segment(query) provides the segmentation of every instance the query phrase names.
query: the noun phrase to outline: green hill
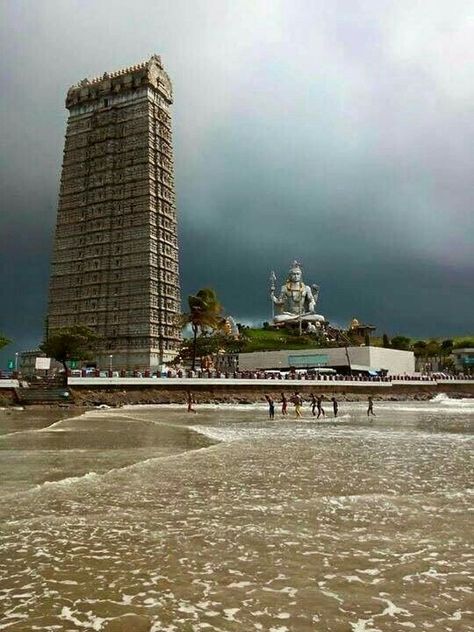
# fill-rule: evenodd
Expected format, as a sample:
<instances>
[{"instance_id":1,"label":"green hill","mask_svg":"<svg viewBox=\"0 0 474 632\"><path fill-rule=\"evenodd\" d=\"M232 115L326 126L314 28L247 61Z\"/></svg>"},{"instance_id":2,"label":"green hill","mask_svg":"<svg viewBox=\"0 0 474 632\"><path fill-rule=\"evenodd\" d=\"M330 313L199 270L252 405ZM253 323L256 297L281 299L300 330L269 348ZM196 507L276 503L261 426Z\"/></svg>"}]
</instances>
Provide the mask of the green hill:
<instances>
[{"instance_id":1,"label":"green hill","mask_svg":"<svg viewBox=\"0 0 474 632\"><path fill-rule=\"evenodd\" d=\"M285 330L250 328L243 328L241 332L243 337L243 343L242 352L266 351L281 350L319 348L323 347L336 346L335 343L328 343L325 341L320 341L317 335L306 335L300 336L295 333L290 333ZM474 336L454 336L447 338L409 338L410 343L410 347L415 343L421 340L427 342L435 340L440 343L447 339L452 340L455 348L465 347L474 347ZM383 346L383 341L382 337L374 337L370 339L371 346Z\"/></svg>"},{"instance_id":2,"label":"green hill","mask_svg":"<svg viewBox=\"0 0 474 632\"><path fill-rule=\"evenodd\" d=\"M323 346L328 346L326 342L325 345L320 344L316 336L307 335L303 336L290 333L284 330L244 328L242 332L244 343L243 352L266 351L293 349L300 349L315 348Z\"/></svg>"}]
</instances>

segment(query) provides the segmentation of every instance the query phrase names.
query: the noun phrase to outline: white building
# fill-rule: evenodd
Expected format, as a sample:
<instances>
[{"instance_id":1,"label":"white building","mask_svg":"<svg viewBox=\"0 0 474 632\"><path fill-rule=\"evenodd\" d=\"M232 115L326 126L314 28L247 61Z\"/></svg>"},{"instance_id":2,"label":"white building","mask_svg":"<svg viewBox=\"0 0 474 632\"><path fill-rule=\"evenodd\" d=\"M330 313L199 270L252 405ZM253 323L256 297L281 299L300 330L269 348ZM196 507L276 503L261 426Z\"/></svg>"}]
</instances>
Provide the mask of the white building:
<instances>
[{"instance_id":1,"label":"white building","mask_svg":"<svg viewBox=\"0 0 474 632\"><path fill-rule=\"evenodd\" d=\"M368 346L352 347L324 348L301 350L289 350L242 353L238 355L238 366L241 371L247 370L274 369L287 370L291 368L316 368L329 367L344 373L352 372L385 371L390 375L396 375L413 374L415 370L414 352Z\"/></svg>"},{"instance_id":2,"label":"white building","mask_svg":"<svg viewBox=\"0 0 474 632\"><path fill-rule=\"evenodd\" d=\"M463 348L455 349L451 352L454 358L456 370L461 372L468 373L472 372L474 368L474 348L465 347Z\"/></svg>"}]
</instances>

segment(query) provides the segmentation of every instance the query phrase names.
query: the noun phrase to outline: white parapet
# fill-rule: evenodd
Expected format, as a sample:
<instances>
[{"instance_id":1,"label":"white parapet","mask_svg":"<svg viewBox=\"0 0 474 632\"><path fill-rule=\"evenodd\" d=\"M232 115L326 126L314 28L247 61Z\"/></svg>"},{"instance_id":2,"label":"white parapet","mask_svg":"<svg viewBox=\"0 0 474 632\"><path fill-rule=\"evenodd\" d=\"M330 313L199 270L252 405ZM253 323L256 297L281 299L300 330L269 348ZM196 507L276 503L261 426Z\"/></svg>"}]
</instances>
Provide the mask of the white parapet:
<instances>
[{"instance_id":1,"label":"white parapet","mask_svg":"<svg viewBox=\"0 0 474 632\"><path fill-rule=\"evenodd\" d=\"M19 388L20 385L18 380L14 379L0 379L0 388L9 388L7 389L15 388Z\"/></svg>"},{"instance_id":2,"label":"white parapet","mask_svg":"<svg viewBox=\"0 0 474 632\"><path fill-rule=\"evenodd\" d=\"M230 386L250 386L283 387L298 391L298 387L307 386L353 386L358 387L370 385L376 388L389 388L393 385L389 382L330 380L296 380L280 379L216 378L156 378L88 377L72 377L68 379L68 386L154 386L162 388L177 386L183 386L187 388L200 385L209 386L221 385Z\"/></svg>"}]
</instances>

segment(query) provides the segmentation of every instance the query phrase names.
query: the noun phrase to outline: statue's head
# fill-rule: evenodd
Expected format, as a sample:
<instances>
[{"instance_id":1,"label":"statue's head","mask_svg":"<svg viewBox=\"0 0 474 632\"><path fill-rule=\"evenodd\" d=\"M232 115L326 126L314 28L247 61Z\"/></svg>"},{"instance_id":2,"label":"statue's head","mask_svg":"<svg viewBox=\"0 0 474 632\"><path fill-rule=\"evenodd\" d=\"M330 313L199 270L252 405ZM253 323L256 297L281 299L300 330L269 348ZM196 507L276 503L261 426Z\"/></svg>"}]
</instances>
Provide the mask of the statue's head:
<instances>
[{"instance_id":1,"label":"statue's head","mask_svg":"<svg viewBox=\"0 0 474 632\"><path fill-rule=\"evenodd\" d=\"M302 279L302 272L300 264L296 261L294 261L289 271L288 280L291 282L300 282Z\"/></svg>"}]
</instances>

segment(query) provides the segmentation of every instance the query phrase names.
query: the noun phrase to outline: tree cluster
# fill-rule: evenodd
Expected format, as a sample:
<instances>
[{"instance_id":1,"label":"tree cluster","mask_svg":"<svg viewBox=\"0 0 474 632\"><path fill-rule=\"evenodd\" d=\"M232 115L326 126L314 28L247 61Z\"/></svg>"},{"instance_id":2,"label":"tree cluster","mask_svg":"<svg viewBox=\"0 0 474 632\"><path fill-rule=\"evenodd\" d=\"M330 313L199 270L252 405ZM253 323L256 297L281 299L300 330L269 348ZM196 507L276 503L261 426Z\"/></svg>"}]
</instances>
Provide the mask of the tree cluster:
<instances>
[{"instance_id":1,"label":"tree cluster","mask_svg":"<svg viewBox=\"0 0 474 632\"><path fill-rule=\"evenodd\" d=\"M219 338L224 335L226 320L223 312L223 308L216 295L215 291L210 288L204 288L198 291L196 295L190 295L188 298L189 311L182 315L182 327L190 325L193 334L192 341L184 344L180 355L182 359L191 359L191 367L194 371L196 364L196 358L214 354L219 349Z\"/></svg>"},{"instance_id":2,"label":"tree cluster","mask_svg":"<svg viewBox=\"0 0 474 632\"><path fill-rule=\"evenodd\" d=\"M85 326L72 326L74 327L61 328L54 331L42 344L40 348L48 357L52 357L63 365L64 369L65 383L67 383L67 375L68 369L67 362L73 360L85 360L92 359L94 350L96 350L98 339L94 332Z\"/></svg>"},{"instance_id":3,"label":"tree cluster","mask_svg":"<svg viewBox=\"0 0 474 632\"><path fill-rule=\"evenodd\" d=\"M465 339L455 342L451 339L447 339L440 341L435 339L421 340L414 340L406 336L395 336L390 340L386 334L383 334L382 347L403 350L412 350L418 359L428 361L433 359L436 360L441 368L451 370L455 367L451 356L453 349L465 347L474 347L474 339Z\"/></svg>"}]
</instances>

